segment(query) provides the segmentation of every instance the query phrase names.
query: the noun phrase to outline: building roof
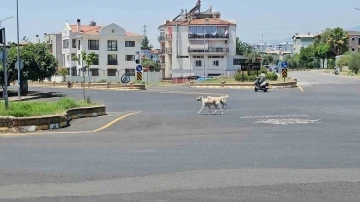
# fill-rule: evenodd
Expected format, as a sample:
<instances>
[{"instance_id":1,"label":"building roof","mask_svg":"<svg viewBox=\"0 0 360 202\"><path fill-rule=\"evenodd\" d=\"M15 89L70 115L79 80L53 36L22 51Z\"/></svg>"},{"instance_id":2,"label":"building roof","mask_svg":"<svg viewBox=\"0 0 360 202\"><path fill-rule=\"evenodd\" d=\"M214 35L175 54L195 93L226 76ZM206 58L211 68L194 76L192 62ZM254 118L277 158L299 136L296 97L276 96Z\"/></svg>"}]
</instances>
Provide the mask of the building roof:
<instances>
[{"instance_id":1,"label":"building roof","mask_svg":"<svg viewBox=\"0 0 360 202\"><path fill-rule=\"evenodd\" d=\"M301 38L315 38L316 37L321 35L319 34L310 34L312 33L302 34L296 33L292 38L298 37Z\"/></svg>"},{"instance_id":2,"label":"building roof","mask_svg":"<svg viewBox=\"0 0 360 202\"><path fill-rule=\"evenodd\" d=\"M348 35L352 36L359 35L360 35L360 32L358 31L346 31Z\"/></svg>"},{"instance_id":3,"label":"building roof","mask_svg":"<svg viewBox=\"0 0 360 202\"><path fill-rule=\"evenodd\" d=\"M217 18L211 18L207 19L210 20L205 24L208 25L236 25L236 23L229 21ZM194 20L180 21L177 22L178 26L200 25L204 25L205 23L205 19L192 19ZM169 22L169 21L165 23L167 24L160 25L163 26L174 26L176 25L176 21L173 21Z\"/></svg>"},{"instance_id":4,"label":"building roof","mask_svg":"<svg viewBox=\"0 0 360 202\"><path fill-rule=\"evenodd\" d=\"M99 34L100 29L104 27L105 26L94 26L84 25L80 25L80 30L82 33L91 34ZM143 36L139 34L138 34L125 31L125 35L128 36ZM69 25L71 29L72 32L77 32L77 25Z\"/></svg>"}]
</instances>

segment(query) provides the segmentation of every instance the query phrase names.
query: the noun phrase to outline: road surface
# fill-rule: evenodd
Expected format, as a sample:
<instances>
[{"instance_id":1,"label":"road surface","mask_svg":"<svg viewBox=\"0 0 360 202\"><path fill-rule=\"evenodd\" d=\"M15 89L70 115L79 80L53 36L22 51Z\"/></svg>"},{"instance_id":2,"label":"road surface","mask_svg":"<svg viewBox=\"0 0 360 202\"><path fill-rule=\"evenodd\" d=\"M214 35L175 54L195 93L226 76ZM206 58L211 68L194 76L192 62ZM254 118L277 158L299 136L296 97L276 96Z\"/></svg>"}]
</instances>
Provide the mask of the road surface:
<instances>
[{"instance_id":1,"label":"road surface","mask_svg":"<svg viewBox=\"0 0 360 202\"><path fill-rule=\"evenodd\" d=\"M106 104L109 115L93 119L76 120L69 128L37 134L17 135L0 135L0 201L182 201L358 201L360 197L360 137L359 132L360 91L353 87L360 80L312 72L290 72L291 77L298 77L303 89L274 89L266 93L260 92L256 93L250 89L233 90L229 89L193 89L186 87L154 87L144 92L131 92L88 90L87 95L91 96L92 100ZM206 109L201 116L197 114L201 104L195 100L199 96L215 95L229 94L228 109L224 109L224 115L209 116ZM63 92L70 97L81 98L81 90L32 88L36 90ZM91 132L120 117L133 112L139 112L120 120L99 132Z\"/></svg>"}]
</instances>

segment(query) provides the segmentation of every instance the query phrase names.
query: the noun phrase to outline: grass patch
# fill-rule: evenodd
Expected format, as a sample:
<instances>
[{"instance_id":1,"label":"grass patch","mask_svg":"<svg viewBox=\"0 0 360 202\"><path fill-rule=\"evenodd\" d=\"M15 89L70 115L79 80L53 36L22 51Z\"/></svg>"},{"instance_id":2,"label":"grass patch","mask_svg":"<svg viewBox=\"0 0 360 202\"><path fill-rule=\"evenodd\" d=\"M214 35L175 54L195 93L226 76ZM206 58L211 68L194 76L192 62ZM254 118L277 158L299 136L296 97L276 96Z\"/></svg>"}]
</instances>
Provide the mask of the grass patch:
<instances>
[{"instance_id":1,"label":"grass patch","mask_svg":"<svg viewBox=\"0 0 360 202\"><path fill-rule=\"evenodd\" d=\"M0 116L5 116L26 117L33 116L52 115L64 113L66 110L79 107L83 107L95 105L95 103L89 103L83 100L76 100L69 98L62 98L55 102L38 101L10 102L9 105L9 109L5 111L4 101L0 102Z\"/></svg>"}]
</instances>

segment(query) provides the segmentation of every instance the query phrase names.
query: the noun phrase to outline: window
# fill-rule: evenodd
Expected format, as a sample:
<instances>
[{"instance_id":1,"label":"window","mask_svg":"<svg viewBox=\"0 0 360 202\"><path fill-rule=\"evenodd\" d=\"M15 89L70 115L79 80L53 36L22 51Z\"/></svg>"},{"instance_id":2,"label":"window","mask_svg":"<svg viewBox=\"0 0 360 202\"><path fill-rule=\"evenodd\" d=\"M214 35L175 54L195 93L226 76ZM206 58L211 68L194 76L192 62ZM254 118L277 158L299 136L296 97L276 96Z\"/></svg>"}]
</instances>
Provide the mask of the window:
<instances>
[{"instance_id":1,"label":"window","mask_svg":"<svg viewBox=\"0 0 360 202\"><path fill-rule=\"evenodd\" d=\"M353 49L352 47L352 51L355 51L354 47Z\"/></svg>"},{"instance_id":2,"label":"window","mask_svg":"<svg viewBox=\"0 0 360 202\"><path fill-rule=\"evenodd\" d=\"M219 61L217 60L215 61L213 61L213 66L219 66Z\"/></svg>"},{"instance_id":3,"label":"window","mask_svg":"<svg viewBox=\"0 0 360 202\"><path fill-rule=\"evenodd\" d=\"M356 40L355 39L355 37L352 37L352 41Z\"/></svg>"},{"instance_id":4,"label":"window","mask_svg":"<svg viewBox=\"0 0 360 202\"><path fill-rule=\"evenodd\" d=\"M196 68L197 67L201 67L202 65L202 61L200 60L196 60L195 63Z\"/></svg>"},{"instance_id":5,"label":"window","mask_svg":"<svg viewBox=\"0 0 360 202\"><path fill-rule=\"evenodd\" d=\"M125 47L135 47L135 41L125 41Z\"/></svg>"},{"instance_id":6,"label":"window","mask_svg":"<svg viewBox=\"0 0 360 202\"><path fill-rule=\"evenodd\" d=\"M117 70L118 69L107 69L107 76L116 76Z\"/></svg>"},{"instance_id":7,"label":"window","mask_svg":"<svg viewBox=\"0 0 360 202\"><path fill-rule=\"evenodd\" d=\"M88 49L91 50L99 50L99 40L89 40L88 43Z\"/></svg>"},{"instance_id":8,"label":"window","mask_svg":"<svg viewBox=\"0 0 360 202\"><path fill-rule=\"evenodd\" d=\"M98 54L95 54L96 58L92 61L93 65L99 65L99 58Z\"/></svg>"},{"instance_id":9,"label":"window","mask_svg":"<svg viewBox=\"0 0 360 202\"><path fill-rule=\"evenodd\" d=\"M76 61L76 55L77 54L73 53L71 55L71 61Z\"/></svg>"},{"instance_id":10,"label":"window","mask_svg":"<svg viewBox=\"0 0 360 202\"><path fill-rule=\"evenodd\" d=\"M76 39L72 39L72 48L76 48Z\"/></svg>"},{"instance_id":11,"label":"window","mask_svg":"<svg viewBox=\"0 0 360 202\"><path fill-rule=\"evenodd\" d=\"M135 55L125 55L125 61L135 61Z\"/></svg>"},{"instance_id":12,"label":"window","mask_svg":"<svg viewBox=\"0 0 360 202\"><path fill-rule=\"evenodd\" d=\"M233 61L233 65L241 65L241 59L238 59L234 58Z\"/></svg>"},{"instance_id":13,"label":"window","mask_svg":"<svg viewBox=\"0 0 360 202\"><path fill-rule=\"evenodd\" d=\"M63 48L66 48L64 49L69 48L69 40L67 39L65 40L63 40Z\"/></svg>"},{"instance_id":14,"label":"window","mask_svg":"<svg viewBox=\"0 0 360 202\"><path fill-rule=\"evenodd\" d=\"M178 58L188 58L190 56L178 56Z\"/></svg>"},{"instance_id":15,"label":"window","mask_svg":"<svg viewBox=\"0 0 360 202\"><path fill-rule=\"evenodd\" d=\"M78 50L80 50L81 42L82 41L78 40Z\"/></svg>"},{"instance_id":16,"label":"window","mask_svg":"<svg viewBox=\"0 0 360 202\"><path fill-rule=\"evenodd\" d=\"M81 63L81 54L78 54L78 65L82 64Z\"/></svg>"},{"instance_id":17,"label":"window","mask_svg":"<svg viewBox=\"0 0 360 202\"><path fill-rule=\"evenodd\" d=\"M118 63L117 59L117 55L109 54L108 57L108 65L117 65Z\"/></svg>"},{"instance_id":18,"label":"window","mask_svg":"<svg viewBox=\"0 0 360 202\"><path fill-rule=\"evenodd\" d=\"M135 76L135 69L125 69L125 74L129 76Z\"/></svg>"},{"instance_id":19,"label":"window","mask_svg":"<svg viewBox=\"0 0 360 202\"><path fill-rule=\"evenodd\" d=\"M193 58L204 58L204 56L193 56Z\"/></svg>"},{"instance_id":20,"label":"window","mask_svg":"<svg viewBox=\"0 0 360 202\"><path fill-rule=\"evenodd\" d=\"M208 56L208 58L224 58L224 56Z\"/></svg>"},{"instance_id":21,"label":"window","mask_svg":"<svg viewBox=\"0 0 360 202\"><path fill-rule=\"evenodd\" d=\"M358 38L358 45L360 45L360 38Z\"/></svg>"},{"instance_id":22,"label":"window","mask_svg":"<svg viewBox=\"0 0 360 202\"><path fill-rule=\"evenodd\" d=\"M97 68L92 68L94 69L90 69L91 75L94 76L99 76L99 69Z\"/></svg>"},{"instance_id":23,"label":"window","mask_svg":"<svg viewBox=\"0 0 360 202\"><path fill-rule=\"evenodd\" d=\"M113 40L108 40L108 48L107 46L108 51L117 51L117 41Z\"/></svg>"}]
</instances>

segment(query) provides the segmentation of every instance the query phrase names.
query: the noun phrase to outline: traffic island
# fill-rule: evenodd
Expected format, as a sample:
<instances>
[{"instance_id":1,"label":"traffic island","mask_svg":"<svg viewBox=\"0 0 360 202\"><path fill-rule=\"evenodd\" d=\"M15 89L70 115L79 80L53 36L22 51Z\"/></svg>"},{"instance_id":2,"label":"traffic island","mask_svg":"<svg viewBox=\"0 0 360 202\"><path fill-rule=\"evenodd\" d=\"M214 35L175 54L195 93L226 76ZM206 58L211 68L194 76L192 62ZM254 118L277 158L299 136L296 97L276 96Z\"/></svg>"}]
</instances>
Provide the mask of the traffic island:
<instances>
[{"instance_id":1,"label":"traffic island","mask_svg":"<svg viewBox=\"0 0 360 202\"><path fill-rule=\"evenodd\" d=\"M221 88L240 89L246 89L253 88L254 86L254 82L235 82L227 83L226 81L222 81L218 83L206 83L192 82L194 81L190 82L190 87L193 88ZM276 81L272 82L269 82L269 88L275 89L276 88L293 88L297 87L297 79L295 79L291 81L281 82Z\"/></svg>"},{"instance_id":2,"label":"traffic island","mask_svg":"<svg viewBox=\"0 0 360 202\"><path fill-rule=\"evenodd\" d=\"M105 111L107 106L94 103L89 103L85 101L78 101L68 98L63 98L56 102L36 102L32 101L18 102L12 102L6 111L2 103L0 107L0 132L20 133L27 132L32 132L40 130L50 130L62 128L70 126L70 122L74 119L89 117L94 117L106 115Z\"/></svg>"},{"instance_id":3,"label":"traffic island","mask_svg":"<svg viewBox=\"0 0 360 202\"><path fill-rule=\"evenodd\" d=\"M146 84L137 84L131 83L127 84L117 83L113 83L109 82L105 83L89 82L84 84L83 82L57 82L53 81L55 82L29 82L29 85L32 86L48 87L52 87L57 88L55 87L62 88L84 88L84 86L88 89L98 89L119 90L125 90L123 91L130 90L146 90L145 85Z\"/></svg>"}]
</instances>

